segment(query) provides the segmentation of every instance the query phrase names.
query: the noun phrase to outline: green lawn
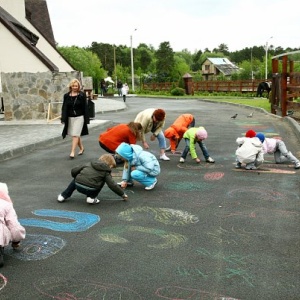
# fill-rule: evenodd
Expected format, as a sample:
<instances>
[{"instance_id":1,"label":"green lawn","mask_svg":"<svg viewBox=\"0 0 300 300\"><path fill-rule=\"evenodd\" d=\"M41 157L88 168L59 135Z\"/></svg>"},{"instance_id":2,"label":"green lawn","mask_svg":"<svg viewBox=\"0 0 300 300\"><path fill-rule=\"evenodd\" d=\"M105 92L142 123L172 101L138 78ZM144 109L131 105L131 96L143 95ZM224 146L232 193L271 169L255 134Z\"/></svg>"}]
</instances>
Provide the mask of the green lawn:
<instances>
[{"instance_id":1,"label":"green lawn","mask_svg":"<svg viewBox=\"0 0 300 300\"><path fill-rule=\"evenodd\" d=\"M271 106L268 99L266 98L243 97L225 96L206 96L208 95L203 96L199 95L191 96L178 96L156 95L144 95L140 94L137 96L143 97L152 98L168 98L176 100L177 99L201 99L219 102L226 102L230 103L239 104L256 107L265 109L268 112L272 111L271 110Z\"/></svg>"}]
</instances>

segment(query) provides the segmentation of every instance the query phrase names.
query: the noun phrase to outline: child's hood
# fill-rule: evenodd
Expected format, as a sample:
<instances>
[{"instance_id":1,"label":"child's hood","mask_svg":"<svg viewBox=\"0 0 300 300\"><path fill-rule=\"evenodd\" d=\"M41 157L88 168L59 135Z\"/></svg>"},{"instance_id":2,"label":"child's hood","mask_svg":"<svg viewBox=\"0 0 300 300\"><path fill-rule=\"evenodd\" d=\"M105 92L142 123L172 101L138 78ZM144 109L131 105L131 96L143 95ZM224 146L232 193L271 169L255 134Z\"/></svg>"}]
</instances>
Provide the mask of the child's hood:
<instances>
[{"instance_id":1,"label":"child's hood","mask_svg":"<svg viewBox=\"0 0 300 300\"><path fill-rule=\"evenodd\" d=\"M166 138L170 139L174 137L178 138L179 137L177 131L172 127L170 127L166 129L164 133L164 134Z\"/></svg>"},{"instance_id":2,"label":"child's hood","mask_svg":"<svg viewBox=\"0 0 300 300\"><path fill-rule=\"evenodd\" d=\"M133 159L133 150L132 145L130 145L127 143L124 142L120 144L115 151L116 151L117 155L118 154L125 159L125 160L130 161Z\"/></svg>"},{"instance_id":3,"label":"child's hood","mask_svg":"<svg viewBox=\"0 0 300 300\"><path fill-rule=\"evenodd\" d=\"M9 196L8 188L6 183L4 183L0 182L0 199L10 202L12 202Z\"/></svg>"}]
</instances>

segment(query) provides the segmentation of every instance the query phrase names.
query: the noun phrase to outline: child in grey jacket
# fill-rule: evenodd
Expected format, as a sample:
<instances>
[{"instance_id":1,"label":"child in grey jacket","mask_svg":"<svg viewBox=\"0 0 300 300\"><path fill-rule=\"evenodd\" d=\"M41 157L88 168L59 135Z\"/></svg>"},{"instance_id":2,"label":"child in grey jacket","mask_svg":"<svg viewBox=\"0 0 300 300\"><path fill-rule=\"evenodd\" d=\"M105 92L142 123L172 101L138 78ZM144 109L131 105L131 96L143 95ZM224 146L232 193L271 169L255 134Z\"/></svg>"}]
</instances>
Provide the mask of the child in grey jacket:
<instances>
[{"instance_id":1,"label":"child in grey jacket","mask_svg":"<svg viewBox=\"0 0 300 300\"><path fill-rule=\"evenodd\" d=\"M103 154L99 159L84 165L80 165L72 169L71 172L72 177L74 178L66 189L58 196L57 201L64 202L67 198L71 197L72 193L76 190L81 193L87 195L86 202L90 204L97 204L101 201L97 197L100 192L105 184L106 183L111 190L115 193L123 198L123 200L127 200L128 196L124 192L117 184L113 179L111 175L111 168L116 168L116 163L114 157L110 154Z\"/></svg>"}]
</instances>

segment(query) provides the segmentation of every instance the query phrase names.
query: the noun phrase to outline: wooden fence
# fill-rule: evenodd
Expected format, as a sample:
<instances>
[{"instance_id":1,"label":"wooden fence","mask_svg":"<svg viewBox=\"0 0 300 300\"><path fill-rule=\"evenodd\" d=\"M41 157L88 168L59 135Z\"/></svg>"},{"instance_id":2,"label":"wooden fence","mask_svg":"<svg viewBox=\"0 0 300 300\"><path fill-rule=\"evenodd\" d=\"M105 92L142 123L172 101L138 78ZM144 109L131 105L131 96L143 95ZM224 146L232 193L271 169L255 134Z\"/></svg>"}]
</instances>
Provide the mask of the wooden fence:
<instances>
[{"instance_id":1,"label":"wooden fence","mask_svg":"<svg viewBox=\"0 0 300 300\"><path fill-rule=\"evenodd\" d=\"M193 91L195 92L199 91L200 92L231 92L252 93L256 93L258 84L264 80L233 80L231 81L198 81L192 82ZM144 83L142 87L143 90L154 91L169 91L176 87L178 83L166 82L164 83Z\"/></svg>"}]
</instances>

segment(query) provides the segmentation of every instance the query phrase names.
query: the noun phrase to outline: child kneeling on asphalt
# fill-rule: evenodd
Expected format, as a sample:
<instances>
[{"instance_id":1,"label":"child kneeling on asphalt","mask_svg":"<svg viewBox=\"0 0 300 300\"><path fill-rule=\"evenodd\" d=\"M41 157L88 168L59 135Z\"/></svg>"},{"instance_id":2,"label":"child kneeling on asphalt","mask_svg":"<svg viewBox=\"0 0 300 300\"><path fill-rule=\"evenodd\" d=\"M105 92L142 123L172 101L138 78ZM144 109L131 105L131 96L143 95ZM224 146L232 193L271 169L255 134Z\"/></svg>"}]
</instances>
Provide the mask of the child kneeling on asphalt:
<instances>
[{"instance_id":1,"label":"child kneeling on asphalt","mask_svg":"<svg viewBox=\"0 0 300 300\"><path fill-rule=\"evenodd\" d=\"M11 241L11 246L15 249L19 247L19 244L21 240L25 239L26 232L24 227L19 223L18 218L11 199L9 195L8 188L5 183L0 183L0 267L3 267L4 263L4 247L8 245Z\"/></svg>"},{"instance_id":2,"label":"child kneeling on asphalt","mask_svg":"<svg viewBox=\"0 0 300 300\"><path fill-rule=\"evenodd\" d=\"M188 152L190 152L191 156L196 162L196 163L200 163L200 159L197 157L196 148L195 146L197 142L205 158L206 162L210 163L214 163L216 161L210 157L207 149L205 144L204 144L203 140L205 140L208 136L207 132L204 127L192 127L185 132L183 136L184 140L185 140L186 146L181 156L179 161L180 163L184 163Z\"/></svg>"},{"instance_id":3,"label":"child kneeling on asphalt","mask_svg":"<svg viewBox=\"0 0 300 300\"><path fill-rule=\"evenodd\" d=\"M75 167L71 170L71 174L73 178L74 178L66 189L58 196L57 201L59 202L63 202L72 195L75 190L87 196L86 202L90 204L97 204L101 201L97 197L100 192L105 184L115 193L123 198L123 200L127 200L128 196L124 192L117 184L113 179L111 175L111 168L115 168L116 164L115 160L111 154L103 154L99 159L86 164Z\"/></svg>"},{"instance_id":4,"label":"child kneeling on asphalt","mask_svg":"<svg viewBox=\"0 0 300 300\"><path fill-rule=\"evenodd\" d=\"M262 164L264 160L263 149L263 143L265 139L265 135L261 133L257 133L255 137L245 137L237 138L236 142L239 146L237 150L236 151L236 168L240 168L242 167L242 163L246 164L245 170L253 170L257 169L258 166Z\"/></svg>"},{"instance_id":5,"label":"child kneeling on asphalt","mask_svg":"<svg viewBox=\"0 0 300 300\"><path fill-rule=\"evenodd\" d=\"M145 186L145 190L152 190L157 183L157 177L160 173L160 165L157 159L153 154L149 152L144 150L141 146L133 144L128 144L123 142L117 147L116 152L125 162L123 171L122 182L118 183L122 188L126 188L128 186L133 186L133 180L138 182Z\"/></svg>"}]
</instances>

